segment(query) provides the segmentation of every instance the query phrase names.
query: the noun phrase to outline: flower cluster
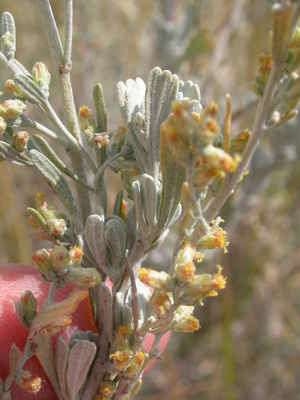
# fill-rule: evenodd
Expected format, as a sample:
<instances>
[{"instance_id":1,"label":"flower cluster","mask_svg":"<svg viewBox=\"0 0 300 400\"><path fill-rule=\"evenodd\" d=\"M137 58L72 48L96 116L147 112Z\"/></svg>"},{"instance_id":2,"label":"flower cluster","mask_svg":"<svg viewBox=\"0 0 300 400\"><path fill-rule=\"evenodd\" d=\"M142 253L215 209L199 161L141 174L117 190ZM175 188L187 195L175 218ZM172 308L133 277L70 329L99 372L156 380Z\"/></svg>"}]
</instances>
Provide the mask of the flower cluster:
<instances>
[{"instance_id":1,"label":"flower cluster","mask_svg":"<svg viewBox=\"0 0 300 400\"><path fill-rule=\"evenodd\" d=\"M192 314L196 303L202 304L203 300L207 297L217 296L219 291L225 288L226 284L226 279L222 274L222 268L218 265L218 271L214 274L197 274L198 265L204 259L204 254L199 252L187 242L178 252L175 261L173 274L169 274L163 271L158 271L151 269L141 268L138 275L139 279L153 289L152 296L150 300L150 307L152 310L152 314L148 319L149 329L157 330L169 328L183 332L192 332L200 328L200 323ZM211 245L211 240L208 245ZM218 248L218 245L213 246Z\"/></svg>"},{"instance_id":2,"label":"flower cluster","mask_svg":"<svg viewBox=\"0 0 300 400\"><path fill-rule=\"evenodd\" d=\"M54 207L48 204L48 203L42 193L37 193L35 199L35 208L27 208L30 215L28 219L29 224L34 228L34 233L37 238L44 240L49 240L58 243L63 240L68 228L68 222L65 217L57 212Z\"/></svg>"},{"instance_id":3,"label":"flower cluster","mask_svg":"<svg viewBox=\"0 0 300 400\"><path fill-rule=\"evenodd\" d=\"M221 133L221 129L218 120L218 105L213 102L203 109L198 113L193 110L193 101L186 99L179 101L174 101L172 105L172 112L167 119L161 126L161 134L166 136L170 148L177 160L187 167L192 168L193 183L199 185L207 185L217 176L224 177L226 173L232 173L236 168L238 160L234 158L217 144Z\"/></svg>"}]
</instances>

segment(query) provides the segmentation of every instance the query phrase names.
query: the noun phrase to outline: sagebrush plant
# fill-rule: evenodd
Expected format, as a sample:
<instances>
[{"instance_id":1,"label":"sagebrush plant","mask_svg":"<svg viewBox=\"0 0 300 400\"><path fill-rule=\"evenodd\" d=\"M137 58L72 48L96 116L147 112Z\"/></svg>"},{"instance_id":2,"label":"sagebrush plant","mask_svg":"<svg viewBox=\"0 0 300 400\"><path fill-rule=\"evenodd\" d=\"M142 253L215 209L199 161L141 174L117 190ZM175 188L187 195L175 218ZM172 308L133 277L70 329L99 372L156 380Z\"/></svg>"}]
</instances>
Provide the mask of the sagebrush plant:
<instances>
[{"instance_id":1,"label":"sagebrush plant","mask_svg":"<svg viewBox=\"0 0 300 400\"><path fill-rule=\"evenodd\" d=\"M19 317L29 331L27 343L22 353L12 345L11 358L15 359L8 377L1 385L2 395L8 396L14 381L26 391L38 392L42 382L23 368L28 358L36 355L48 376L59 399L69 400L132 399L139 390L145 368L159 354L158 345L161 337L169 331L192 332L200 328L200 322L193 316L194 306L203 304L205 298L215 296L227 285L219 264L214 275L201 272L201 264L208 250L222 248L226 253L228 244L219 213L225 202L245 177L250 160L263 134L272 131L296 115L296 106L300 97L300 29L296 26L300 11L300 1L283 1L273 4L269 52L260 57L254 89L259 99L252 128L231 134L231 95L225 95L225 117L221 120L216 102L206 104L201 98L199 86L191 81L182 82L176 75L156 67L150 73L146 84L139 78L118 83L118 96L124 124L112 132L107 125L107 113L101 83L93 89L94 112L85 105L76 110L71 84L73 0L65 0L64 39L61 38L48 0L37 0L48 38L49 47L56 69L54 75L60 81L64 102L64 118L60 118L49 98L51 91L51 76L45 63L37 62L30 73L15 57L16 39L14 19L10 13L2 12L0 20L0 58L15 75L5 82L0 107L0 158L20 165L36 168L51 186L64 206L64 213L54 208L41 193L37 193L35 206L28 208L29 220L37 237L49 241L49 246L34 253L33 258L42 278L51 283L48 298L39 311L36 300L30 291L25 292L15 306ZM69 316L87 295L91 302L97 333L77 331L67 344L61 335L56 342L56 357L51 357L52 347L44 344L71 322ZM170 234L170 227L176 238L173 244L171 265L160 270L152 269L143 263L147 255ZM116 196L112 212L108 214L107 197L110 188L105 173L109 168L121 176L123 188ZM50 126L31 119L26 113L27 102L35 105L49 118ZM53 302L55 291L68 282L74 283L74 291L61 303ZM149 332L155 336L152 347L147 353L142 343ZM69 164L60 158L61 149L65 149Z\"/></svg>"}]
</instances>

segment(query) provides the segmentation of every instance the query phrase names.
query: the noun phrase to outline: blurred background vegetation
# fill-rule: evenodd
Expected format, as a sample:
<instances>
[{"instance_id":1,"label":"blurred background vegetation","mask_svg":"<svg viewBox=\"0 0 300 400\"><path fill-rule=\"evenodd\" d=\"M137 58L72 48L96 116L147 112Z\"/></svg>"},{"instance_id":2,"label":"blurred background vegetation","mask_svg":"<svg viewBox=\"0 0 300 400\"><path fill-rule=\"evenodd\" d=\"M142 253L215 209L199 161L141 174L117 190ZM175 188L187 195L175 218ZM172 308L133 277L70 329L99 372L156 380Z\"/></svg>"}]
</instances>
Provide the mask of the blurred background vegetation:
<instances>
[{"instance_id":1,"label":"blurred background vegetation","mask_svg":"<svg viewBox=\"0 0 300 400\"><path fill-rule=\"evenodd\" d=\"M222 264L228 277L228 286L222 295L206 304L198 312L203 327L195 334L173 335L168 351L147 377L139 399L158 400L162 396L174 400L192 399L215 400L265 400L298 399L300 391L300 295L300 257L299 156L300 150L299 119L279 129L264 140L252 163L251 173L223 212L231 244L227 256L220 253L211 255L207 269L218 263ZM148 71L155 65L170 69L184 78L199 81L205 104L213 99L224 108L225 93L231 93L234 113L233 133L252 125L255 102L252 87L255 74L257 57L267 50L270 21L270 1L246 0L90 0L86 2L75 0L75 35L73 59L73 83L78 106L84 104L92 107L91 90L96 82L103 83L109 114L109 130L113 129L121 123L116 93L116 82L139 76L146 79ZM26 220L26 207L33 205L34 194L39 190L52 197L50 191L33 171L0 162L0 263L14 262L31 263L32 249L40 246L32 238ZM1 0L0 11L12 11L17 23L17 58L29 68L37 61L43 61L51 68L47 46L34 1ZM62 2L52 0L58 24L62 25ZM52 102L60 109L61 99L52 83ZM169 255L165 246L158 252L156 263ZM0 65L1 83L8 78L7 71ZM113 176L114 188L119 181Z\"/></svg>"}]
</instances>

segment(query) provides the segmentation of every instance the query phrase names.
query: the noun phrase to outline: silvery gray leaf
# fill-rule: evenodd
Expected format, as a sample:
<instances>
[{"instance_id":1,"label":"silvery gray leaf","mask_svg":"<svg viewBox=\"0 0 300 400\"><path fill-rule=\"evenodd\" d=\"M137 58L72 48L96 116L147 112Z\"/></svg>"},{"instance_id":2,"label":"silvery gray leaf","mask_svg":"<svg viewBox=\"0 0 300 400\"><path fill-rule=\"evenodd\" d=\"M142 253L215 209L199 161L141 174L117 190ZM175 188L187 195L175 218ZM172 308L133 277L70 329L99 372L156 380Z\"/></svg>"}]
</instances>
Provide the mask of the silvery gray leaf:
<instances>
[{"instance_id":1,"label":"silvery gray leaf","mask_svg":"<svg viewBox=\"0 0 300 400\"><path fill-rule=\"evenodd\" d=\"M104 233L105 219L104 214L101 215L93 214L87 218L85 225L84 232L84 237L91 253L94 258L99 266L103 270L108 274L106 267L106 248L104 240Z\"/></svg>"},{"instance_id":2,"label":"silvery gray leaf","mask_svg":"<svg viewBox=\"0 0 300 400\"><path fill-rule=\"evenodd\" d=\"M8 12L3 12L0 16L0 49L3 54L9 59L14 58L16 49L16 31L15 22L12 14Z\"/></svg>"},{"instance_id":3,"label":"silvery gray leaf","mask_svg":"<svg viewBox=\"0 0 300 400\"><path fill-rule=\"evenodd\" d=\"M165 135L161 135L160 161L160 165L162 177L162 190L159 215L159 225L160 229L165 229L169 224L172 219L174 214L176 211L181 198L182 185L185 179L186 172L184 167L179 164L169 148Z\"/></svg>"},{"instance_id":4,"label":"silvery gray leaf","mask_svg":"<svg viewBox=\"0 0 300 400\"><path fill-rule=\"evenodd\" d=\"M68 399L67 389L66 384L66 373L68 361L69 351L69 349L62 336L59 336L56 342L54 353L54 360L56 372L57 377L60 389L64 398L64 399Z\"/></svg>"},{"instance_id":5,"label":"silvery gray leaf","mask_svg":"<svg viewBox=\"0 0 300 400\"><path fill-rule=\"evenodd\" d=\"M181 100L181 99L185 98L189 98L189 100L192 100L192 111L199 113L202 109L203 108L201 102L201 95L199 85L189 80L190 81L182 81L180 82L180 86L177 98Z\"/></svg>"},{"instance_id":6,"label":"silvery gray leaf","mask_svg":"<svg viewBox=\"0 0 300 400\"><path fill-rule=\"evenodd\" d=\"M157 228L159 204L159 198L160 200L159 191L159 185L151 176L147 174L142 174L137 180L133 182L132 187L133 191L136 214L136 218L138 226L138 231L146 247L147 248L151 247L153 241L158 235Z\"/></svg>"},{"instance_id":7,"label":"silvery gray leaf","mask_svg":"<svg viewBox=\"0 0 300 400\"><path fill-rule=\"evenodd\" d=\"M179 80L177 76L172 74L170 71L162 71L158 66L150 71L147 86L145 105L146 121L146 134L149 141L148 154L150 165L150 169L149 173L156 178L159 174L160 139L160 126L163 121L166 120L171 111L171 107L172 101L176 99L178 92L179 84Z\"/></svg>"},{"instance_id":8,"label":"silvery gray leaf","mask_svg":"<svg viewBox=\"0 0 300 400\"><path fill-rule=\"evenodd\" d=\"M122 292L118 292L116 295L114 313L114 323L115 327L121 326L120 325L133 327L133 320L131 303L126 305L125 300L125 296Z\"/></svg>"},{"instance_id":9,"label":"silvery gray leaf","mask_svg":"<svg viewBox=\"0 0 300 400\"><path fill-rule=\"evenodd\" d=\"M9 59L9 64L13 66L14 68L13 67L14 72L15 70L19 71L18 73L25 75L30 75L30 73L23 64L16 59L11 59L10 61Z\"/></svg>"},{"instance_id":10,"label":"silvery gray leaf","mask_svg":"<svg viewBox=\"0 0 300 400\"><path fill-rule=\"evenodd\" d=\"M99 83L97 84L96 84L93 90L93 96L96 114L96 127L97 131L101 132L105 132L107 129L107 112L104 97L102 85Z\"/></svg>"},{"instance_id":11,"label":"silvery gray leaf","mask_svg":"<svg viewBox=\"0 0 300 400\"><path fill-rule=\"evenodd\" d=\"M138 325L139 329L142 326L146 319L148 314L148 303L151 296L151 290L145 285L137 279L136 282L137 295L138 305ZM130 310L130 319L132 322L132 291L131 287L130 287L124 297L124 301L123 308L124 306L126 311ZM127 320L129 316L127 311L127 315L123 314L123 319L127 318Z\"/></svg>"},{"instance_id":12,"label":"silvery gray leaf","mask_svg":"<svg viewBox=\"0 0 300 400\"><path fill-rule=\"evenodd\" d=\"M130 207L126 218L127 230L127 236L128 244L128 248L131 249L134 244L136 237L136 216L133 207Z\"/></svg>"},{"instance_id":13,"label":"silvery gray leaf","mask_svg":"<svg viewBox=\"0 0 300 400\"><path fill-rule=\"evenodd\" d=\"M122 263L124 259L125 253L127 246L127 228L125 222L120 218L116 216L112 216L107 219L105 226L104 237L108 252L108 258L111 266L109 269L109 275L111 279L115 282L120 279L123 273L124 266Z\"/></svg>"},{"instance_id":14,"label":"silvery gray leaf","mask_svg":"<svg viewBox=\"0 0 300 400\"><path fill-rule=\"evenodd\" d=\"M96 322L95 320L96 325L101 332L106 335L106 336L111 343L112 339L112 296L109 288L103 283L94 288L92 290L94 300L96 309Z\"/></svg>"},{"instance_id":15,"label":"silvery gray leaf","mask_svg":"<svg viewBox=\"0 0 300 400\"><path fill-rule=\"evenodd\" d=\"M137 78L134 80L129 78L125 83L120 81L117 85L119 102L121 110L123 114L125 120L128 124L132 120L132 116L136 113L141 111L144 115L144 110L145 104L144 106L146 87L144 82L141 78Z\"/></svg>"},{"instance_id":16,"label":"silvery gray leaf","mask_svg":"<svg viewBox=\"0 0 300 400\"><path fill-rule=\"evenodd\" d=\"M149 165L147 152L145 144L146 139L145 136L145 132L137 125L135 121L135 116L132 121L128 123L127 137L128 143L132 146L136 160L140 168L144 172L149 169Z\"/></svg>"},{"instance_id":17,"label":"silvery gray leaf","mask_svg":"<svg viewBox=\"0 0 300 400\"><path fill-rule=\"evenodd\" d=\"M15 81L20 89L23 91L30 101L41 106L43 106L44 102L46 101L48 96L38 87L29 74L19 74L15 76Z\"/></svg>"},{"instance_id":18,"label":"silvery gray leaf","mask_svg":"<svg viewBox=\"0 0 300 400\"><path fill-rule=\"evenodd\" d=\"M96 354L97 348L95 344L91 342L84 340L77 340L72 346L69 352L68 362L66 374L66 382L67 390L69 395L68 400L76 400L78 393L85 382L91 366Z\"/></svg>"},{"instance_id":19,"label":"silvery gray leaf","mask_svg":"<svg viewBox=\"0 0 300 400\"><path fill-rule=\"evenodd\" d=\"M64 162L58 157L57 152L55 152L49 144L42 136L36 134L31 136L32 141L33 140L34 144L38 146L39 150L61 171L66 175L73 179L74 181L79 182L83 185L88 189L92 190L92 188L85 184L78 176L68 169Z\"/></svg>"},{"instance_id":20,"label":"silvery gray leaf","mask_svg":"<svg viewBox=\"0 0 300 400\"><path fill-rule=\"evenodd\" d=\"M62 172L44 155L38 151L33 149L34 150L30 150L29 154L32 161L35 166L46 179L57 193L68 211L69 211L71 215L77 215L77 208L75 203L73 197L72 193L66 181L63 176Z\"/></svg>"},{"instance_id":21,"label":"silvery gray leaf","mask_svg":"<svg viewBox=\"0 0 300 400\"><path fill-rule=\"evenodd\" d=\"M122 206L123 200L123 191L119 191L116 196L113 208L113 215L117 215L117 216L121 217Z\"/></svg>"}]
</instances>

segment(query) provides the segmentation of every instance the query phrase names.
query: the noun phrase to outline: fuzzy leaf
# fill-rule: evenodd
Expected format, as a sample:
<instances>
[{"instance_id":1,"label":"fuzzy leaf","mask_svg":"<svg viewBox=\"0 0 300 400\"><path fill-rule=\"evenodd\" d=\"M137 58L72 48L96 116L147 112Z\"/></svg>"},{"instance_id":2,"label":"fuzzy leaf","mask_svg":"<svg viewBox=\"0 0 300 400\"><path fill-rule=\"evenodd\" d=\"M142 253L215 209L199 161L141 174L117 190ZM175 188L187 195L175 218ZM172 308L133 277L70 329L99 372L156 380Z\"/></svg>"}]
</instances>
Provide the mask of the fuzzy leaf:
<instances>
[{"instance_id":1,"label":"fuzzy leaf","mask_svg":"<svg viewBox=\"0 0 300 400\"><path fill-rule=\"evenodd\" d=\"M177 163L175 158L169 148L168 143L164 134L162 134L160 140L161 140L160 153L160 163L162 175L162 196L161 200L159 220L159 224L161 228L166 227L172 219L177 209L181 196L181 191L182 185L185 179L185 169L181 165Z\"/></svg>"},{"instance_id":2,"label":"fuzzy leaf","mask_svg":"<svg viewBox=\"0 0 300 400\"><path fill-rule=\"evenodd\" d=\"M202 109L201 100L201 95L199 85L189 80L189 81L180 82L180 86L179 91L177 98L180 99L187 97L191 100L192 100L192 111L199 113Z\"/></svg>"},{"instance_id":3,"label":"fuzzy leaf","mask_svg":"<svg viewBox=\"0 0 300 400\"><path fill-rule=\"evenodd\" d=\"M15 22L13 17L11 13L7 12L3 12L0 17L0 49L3 54L9 59L14 58L16 49L16 33Z\"/></svg>"},{"instance_id":4,"label":"fuzzy leaf","mask_svg":"<svg viewBox=\"0 0 300 400\"><path fill-rule=\"evenodd\" d=\"M77 213L77 209L73 198L72 193L68 185L63 176L62 172L44 155L38 151L33 149L29 152L31 159L35 166L46 179L58 194L61 200L72 216Z\"/></svg>"},{"instance_id":5,"label":"fuzzy leaf","mask_svg":"<svg viewBox=\"0 0 300 400\"><path fill-rule=\"evenodd\" d=\"M119 280L123 272L122 263L124 258L127 245L127 230L126 225L122 219L116 216L112 216L106 221L105 226L104 237L106 245L108 249L108 256L111 267L109 270L109 275L113 282Z\"/></svg>"},{"instance_id":6,"label":"fuzzy leaf","mask_svg":"<svg viewBox=\"0 0 300 400\"><path fill-rule=\"evenodd\" d=\"M146 87L144 81L140 78L135 78L137 80L129 79L125 82L119 82L117 86L118 92L119 102L124 118L127 123L131 121L132 117L135 113L140 112L144 113L144 107Z\"/></svg>"},{"instance_id":7,"label":"fuzzy leaf","mask_svg":"<svg viewBox=\"0 0 300 400\"><path fill-rule=\"evenodd\" d=\"M104 333L110 342L112 339L112 314L113 316L112 307L112 297L109 289L104 283L100 283L98 286L92 289L93 297L95 302L96 312L96 320L95 322L99 330Z\"/></svg>"},{"instance_id":8,"label":"fuzzy leaf","mask_svg":"<svg viewBox=\"0 0 300 400\"><path fill-rule=\"evenodd\" d=\"M157 226L157 222L158 220L157 215L159 208L159 198L160 198L158 185L153 178L149 175L143 173L137 180L133 182L132 186L134 197L136 214L136 218L138 225L138 231L141 237L146 248L150 248L152 246L153 242L158 235Z\"/></svg>"},{"instance_id":9,"label":"fuzzy leaf","mask_svg":"<svg viewBox=\"0 0 300 400\"><path fill-rule=\"evenodd\" d=\"M36 335L35 340L35 354L39 361L44 371L47 375L59 399L61 399L60 393L59 386L56 374L54 362L54 357L52 343L50 335L46 334L47 335Z\"/></svg>"},{"instance_id":10,"label":"fuzzy leaf","mask_svg":"<svg viewBox=\"0 0 300 400\"><path fill-rule=\"evenodd\" d=\"M106 267L106 248L104 240L104 224L105 226L104 219L105 221L104 215L100 216L100 215L93 214L87 218L84 230L84 237L87 243L89 249L96 262L99 264L101 270L102 270L108 274Z\"/></svg>"},{"instance_id":11,"label":"fuzzy leaf","mask_svg":"<svg viewBox=\"0 0 300 400\"><path fill-rule=\"evenodd\" d=\"M38 147L41 152L61 171L68 176L77 182L79 182L83 185L87 187L88 189L92 189L87 185L83 182L82 182L78 176L68 169L64 162L59 158L57 154L43 137L39 135L32 135L31 139L32 138L34 142Z\"/></svg>"},{"instance_id":12,"label":"fuzzy leaf","mask_svg":"<svg viewBox=\"0 0 300 400\"><path fill-rule=\"evenodd\" d=\"M46 219L41 215L37 210L30 207L28 207L27 210L33 218L37 221L40 226L46 229L48 227Z\"/></svg>"},{"instance_id":13,"label":"fuzzy leaf","mask_svg":"<svg viewBox=\"0 0 300 400\"><path fill-rule=\"evenodd\" d=\"M84 383L86 379L91 365L93 361L96 354L97 348L95 344L86 340L76 340L74 344L73 344L69 353L67 370L66 373L66 382L67 388L69 395L69 400L75 400L78 393Z\"/></svg>"},{"instance_id":14,"label":"fuzzy leaf","mask_svg":"<svg viewBox=\"0 0 300 400\"><path fill-rule=\"evenodd\" d=\"M67 398L66 379L66 373L67 365L68 361L69 349L63 338L59 336L57 341L56 342L54 354L54 360L56 372L60 389L64 397Z\"/></svg>"},{"instance_id":15,"label":"fuzzy leaf","mask_svg":"<svg viewBox=\"0 0 300 400\"><path fill-rule=\"evenodd\" d=\"M35 104L40 104L38 105L43 106L43 104L46 100L46 98L43 92L42 91L33 80L30 74L22 74L22 73L15 76L15 81L20 89L21 89L28 98L28 100Z\"/></svg>"},{"instance_id":16,"label":"fuzzy leaf","mask_svg":"<svg viewBox=\"0 0 300 400\"><path fill-rule=\"evenodd\" d=\"M105 132L107 129L107 112L105 103L104 99L103 88L101 84L96 84L93 90L93 96L96 114L96 127L97 131L101 132Z\"/></svg>"},{"instance_id":17,"label":"fuzzy leaf","mask_svg":"<svg viewBox=\"0 0 300 400\"><path fill-rule=\"evenodd\" d=\"M179 86L179 80L177 76L172 74L170 71L163 71L157 67L150 72L147 85L146 98L146 132L149 142L149 148L148 148L150 160L149 161L151 166L149 173L155 178L157 178L159 173L160 134L160 124L167 118L171 111L171 105L173 100L177 97Z\"/></svg>"}]
</instances>

